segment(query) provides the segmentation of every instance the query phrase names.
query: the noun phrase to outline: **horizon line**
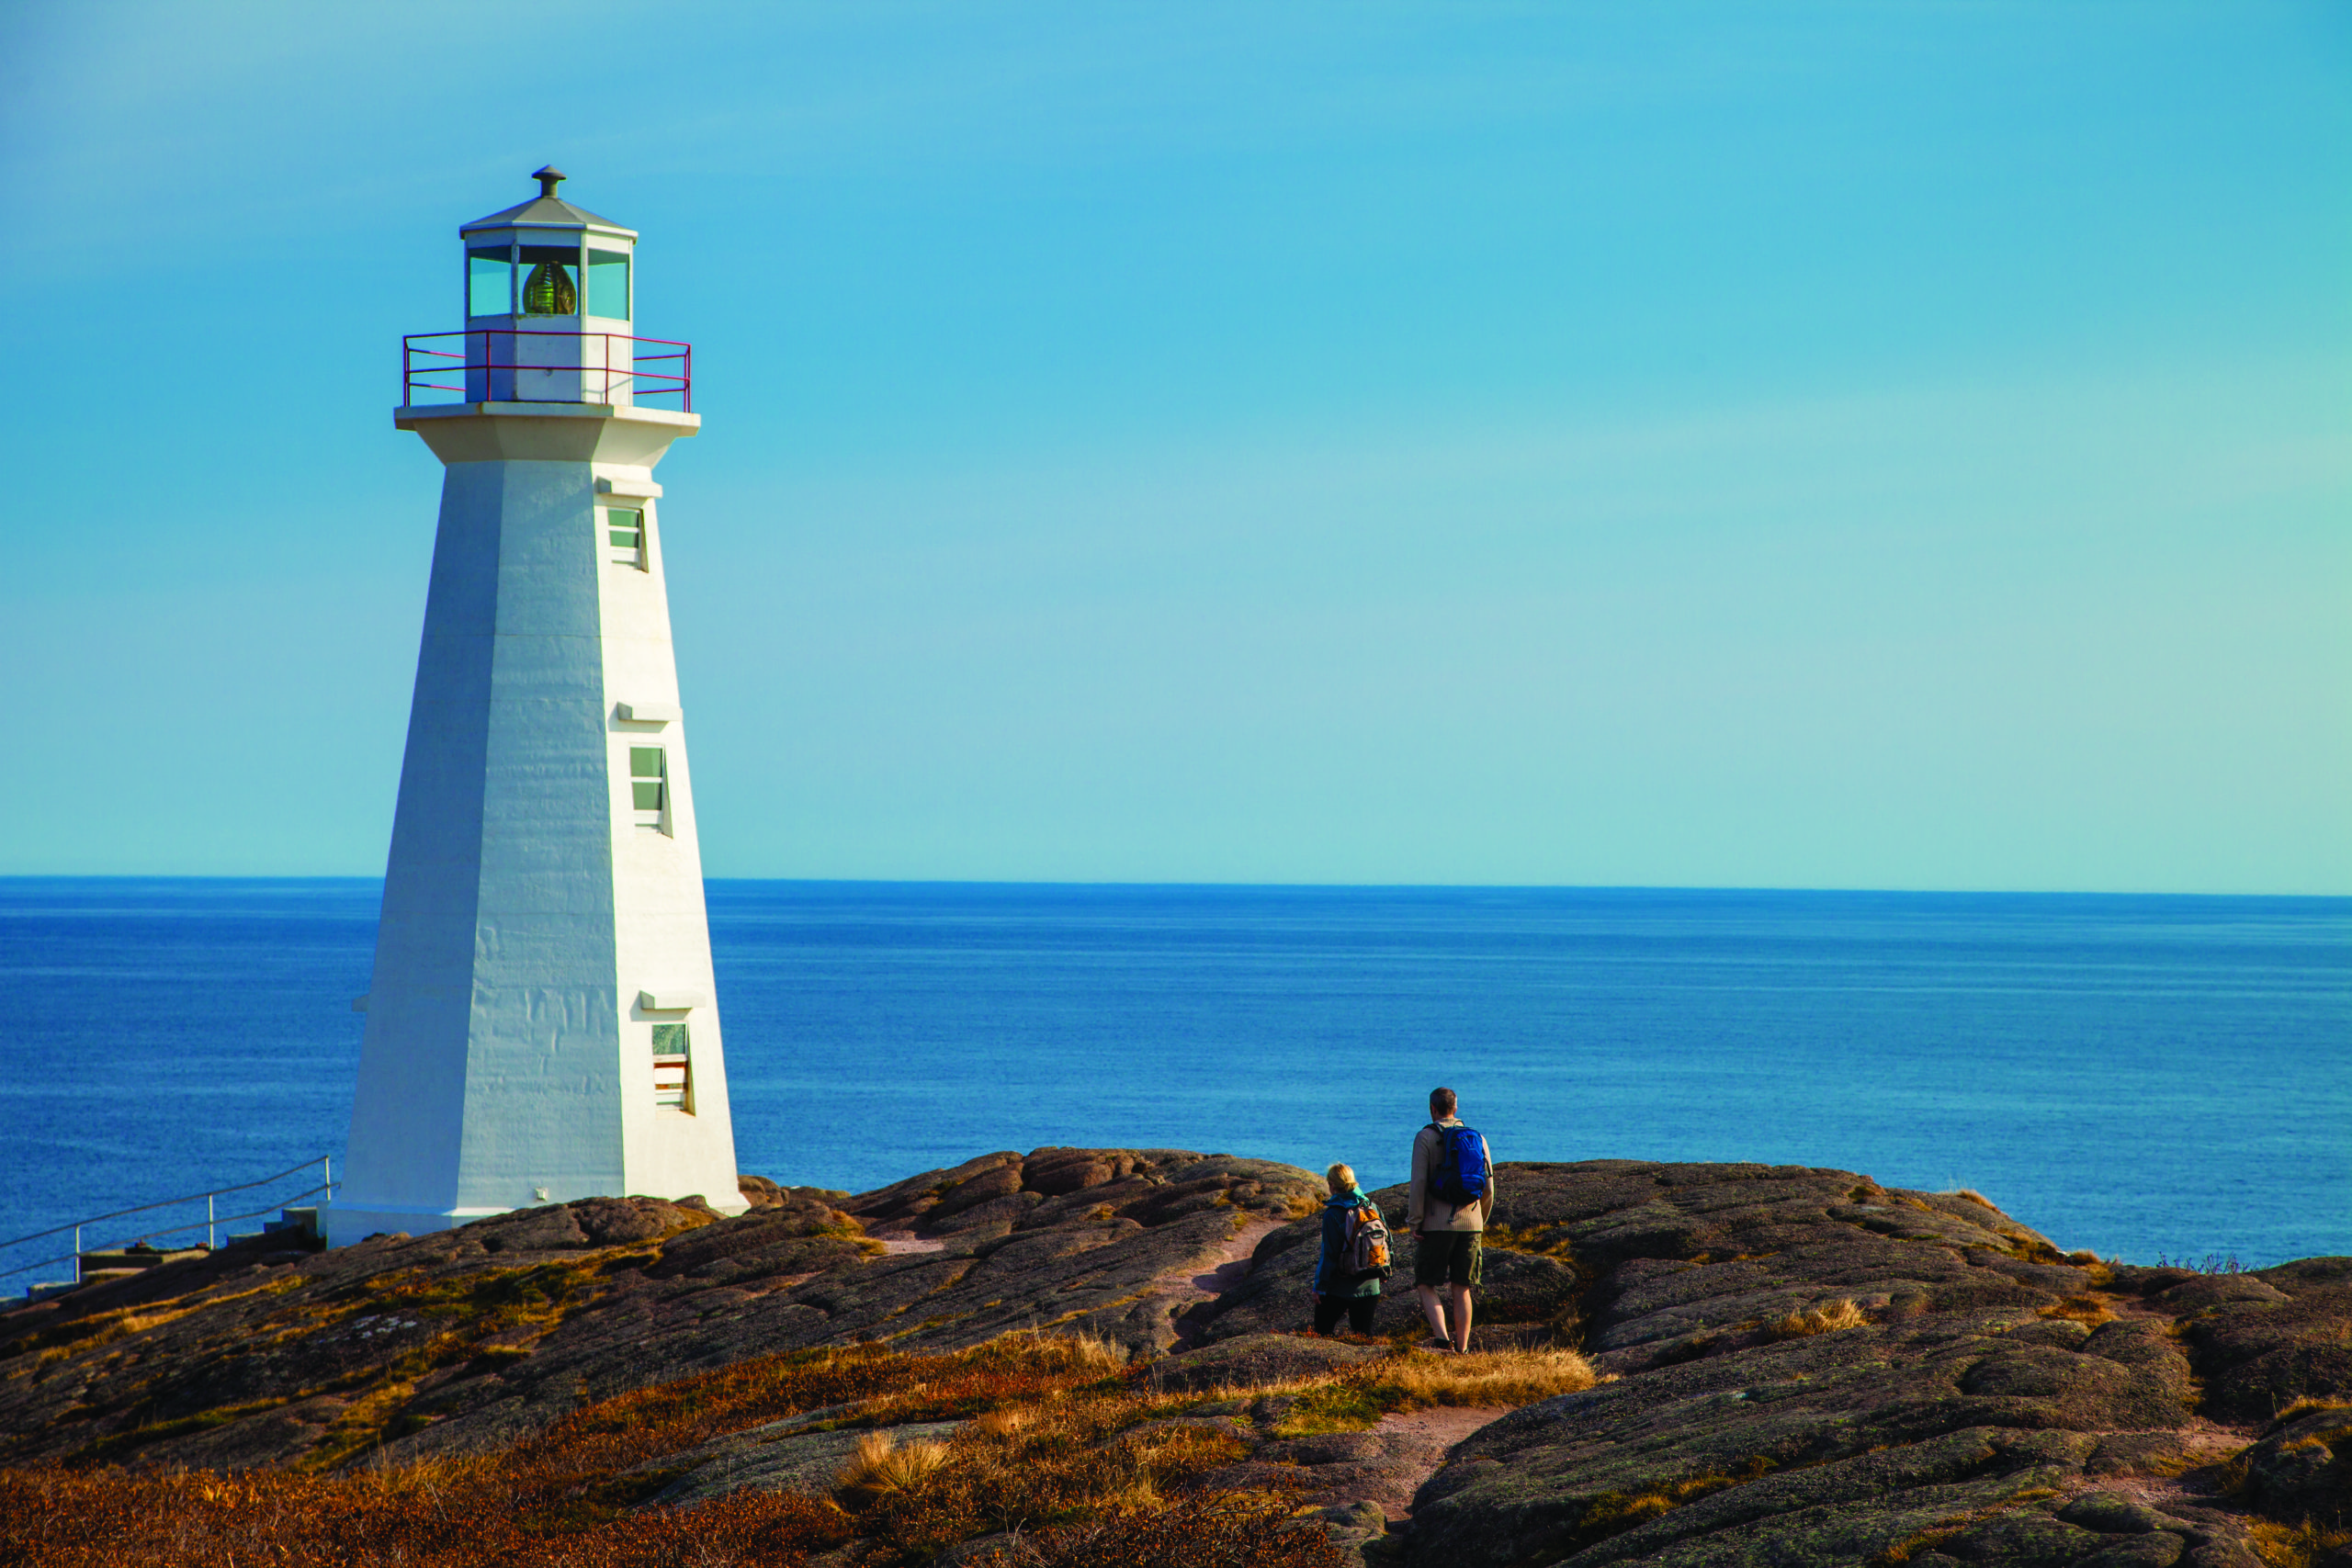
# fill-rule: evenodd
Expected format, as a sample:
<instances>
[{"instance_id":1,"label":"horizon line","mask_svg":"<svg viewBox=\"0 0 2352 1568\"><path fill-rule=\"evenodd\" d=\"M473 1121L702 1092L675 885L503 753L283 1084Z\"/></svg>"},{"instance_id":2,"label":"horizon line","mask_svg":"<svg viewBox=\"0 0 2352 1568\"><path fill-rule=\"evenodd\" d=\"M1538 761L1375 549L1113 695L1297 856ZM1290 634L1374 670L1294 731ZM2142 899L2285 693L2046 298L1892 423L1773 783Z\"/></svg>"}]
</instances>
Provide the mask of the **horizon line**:
<instances>
[{"instance_id":1,"label":"horizon line","mask_svg":"<svg viewBox=\"0 0 2352 1568\"><path fill-rule=\"evenodd\" d=\"M2248 899L2352 902L2352 891L2323 893L2074 888L1946 888L1917 886L1804 886L1748 884L1266 881L1262 882L1135 879L769 876L705 874L703 883L759 883L825 887L1214 891L1717 894L1981 897ZM309 873L292 874L0 872L0 884L40 882L382 883L383 874Z\"/></svg>"}]
</instances>

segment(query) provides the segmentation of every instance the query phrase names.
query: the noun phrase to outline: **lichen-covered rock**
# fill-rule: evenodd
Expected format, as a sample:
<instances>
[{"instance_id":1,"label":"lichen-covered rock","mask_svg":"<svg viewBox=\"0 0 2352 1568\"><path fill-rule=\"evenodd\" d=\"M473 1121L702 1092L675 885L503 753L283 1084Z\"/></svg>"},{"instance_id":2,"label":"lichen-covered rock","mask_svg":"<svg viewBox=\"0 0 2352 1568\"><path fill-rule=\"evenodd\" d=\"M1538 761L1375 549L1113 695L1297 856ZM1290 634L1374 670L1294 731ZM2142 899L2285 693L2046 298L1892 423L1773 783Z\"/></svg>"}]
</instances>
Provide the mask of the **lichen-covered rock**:
<instances>
[{"instance_id":1,"label":"lichen-covered rock","mask_svg":"<svg viewBox=\"0 0 2352 1568\"><path fill-rule=\"evenodd\" d=\"M2339 1528L2352 1523L2352 1407L2338 1406L2302 1413L2264 1438L2246 1454L2246 1486L2250 1498L2267 1513L2283 1519L2310 1518L2322 1525Z\"/></svg>"},{"instance_id":2,"label":"lichen-covered rock","mask_svg":"<svg viewBox=\"0 0 2352 1568\"><path fill-rule=\"evenodd\" d=\"M651 1500L656 1506L678 1506L700 1502L742 1489L799 1493L820 1497L831 1494L835 1479L863 1440L879 1433L899 1445L944 1440L962 1425L952 1421L863 1427L812 1429L810 1417L778 1422L707 1445L689 1454L665 1456L655 1463L661 1472L684 1471Z\"/></svg>"},{"instance_id":3,"label":"lichen-covered rock","mask_svg":"<svg viewBox=\"0 0 2352 1568\"><path fill-rule=\"evenodd\" d=\"M1494 1244L1555 1256L1583 1281L1572 1309L1594 1364L1616 1381L1513 1412L1462 1444L1418 1497L1407 1560L1428 1564L2002 1562L2249 1562L2245 1524L2217 1483L2170 1511L2072 1502L2109 1479L2214 1472L2231 1445L2199 1418L2237 1418L2249 1386L2279 1391L2326 1382L2330 1349L2352 1338L2335 1269L2307 1264L2257 1277L2207 1277L2186 1270L2118 1270L2066 1260L2046 1238L1972 1198L1888 1190L1852 1173L1799 1168L1655 1166L1607 1161L1504 1168ZM2209 1379L2202 1409L2189 1356Z\"/></svg>"},{"instance_id":4,"label":"lichen-covered rock","mask_svg":"<svg viewBox=\"0 0 2352 1568\"><path fill-rule=\"evenodd\" d=\"M2178 1319L2197 1374L2204 1381L2207 1411L2220 1419L2242 1422L2268 1421L2301 1399L2352 1400L2352 1338L2344 1329L2352 1317L2352 1258L2312 1258L2251 1274L2195 1278L2179 1284L2165 1284L2156 1270L2139 1280L2151 1303Z\"/></svg>"},{"instance_id":5,"label":"lichen-covered rock","mask_svg":"<svg viewBox=\"0 0 2352 1568\"><path fill-rule=\"evenodd\" d=\"M1385 1352L1373 1347L1285 1335L1256 1335L1226 1339L1211 1345L1166 1357L1151 1365L1153 1385L1165 1390L1199 1390L1257 1387L1309 1377L1375 1359Z\"/></svg>"}]
</instances>

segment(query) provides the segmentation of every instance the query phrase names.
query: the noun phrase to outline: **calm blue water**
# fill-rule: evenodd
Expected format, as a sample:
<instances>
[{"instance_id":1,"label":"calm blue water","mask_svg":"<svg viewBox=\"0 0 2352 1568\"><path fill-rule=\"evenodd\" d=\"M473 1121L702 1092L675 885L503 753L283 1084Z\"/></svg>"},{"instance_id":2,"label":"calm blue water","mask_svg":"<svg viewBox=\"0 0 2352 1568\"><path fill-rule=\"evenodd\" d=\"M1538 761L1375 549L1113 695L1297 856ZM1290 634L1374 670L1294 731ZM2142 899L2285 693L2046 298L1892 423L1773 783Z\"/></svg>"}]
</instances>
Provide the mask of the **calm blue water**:
<instances>
[{"instance_id":1,"label":"calm blue water","mask_svg":"<svg viewBox=\"0 0 2352 1568\"><path fill-rule=\"evenodd\" d=\"M716 882L709 897L741 1168L786 1182L864 1189L989 1150L1057 1143L1185 1146L1357 1166L1370 1186L1398 1179L1429 1087L1449 1083L1502 1158L1747 1159L1847 1167L1902 1186L1976 1188L2062 1243L2138 1259L2233 1252L2250 1264L2352 1249L2352 899L1636 891L1009 886ZM342 1153L380 886L375 882L0 879L0 982L17 1073L0 1087L0 1236Z\"/></svg>"}]
</instances>

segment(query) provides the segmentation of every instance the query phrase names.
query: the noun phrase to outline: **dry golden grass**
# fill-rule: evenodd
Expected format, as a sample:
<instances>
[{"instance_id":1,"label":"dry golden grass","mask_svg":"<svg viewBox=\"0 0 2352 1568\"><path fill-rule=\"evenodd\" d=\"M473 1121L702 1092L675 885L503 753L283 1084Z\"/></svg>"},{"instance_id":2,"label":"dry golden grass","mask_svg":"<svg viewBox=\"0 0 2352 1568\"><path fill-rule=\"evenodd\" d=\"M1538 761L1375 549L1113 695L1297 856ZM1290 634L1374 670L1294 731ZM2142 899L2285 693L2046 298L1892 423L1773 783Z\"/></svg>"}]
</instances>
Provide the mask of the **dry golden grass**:
<instances>
[{"instance_id":1,"label":"dry golden grass","mask_svg":"<svg viewBox=\"0 0 2352 1568\"><path fill-rule=\"evenodd\" d=\"M1949 1194L1993 1210L1996 1213L2001 1212L1991 1201L1976 1190L1969 1189L1958 1189Z\"/></svg>"},{"instance_id":2,"label":"dry golden grass","mask_svg":"<svg viewBox=\"0 0 2352 1568\"><path fill-rule=\"evenodd\" d=\"M1028 1407L1013 1406L989 1411L974 1419L971 1430L978 1437L1002 1439L1016 1437L1035 1425L1036 1417L1035 1411Z\"/></svg>"},{"instance_id":3,"label":"dry golden grass","mask_svg":"<svg viewBox=\"0 0 2352 1568\"><path fill-rule=\"evenodd\" d=\"M2268 1568L2316 1568L2320 1563L2342 1560L2337 1554L2352 1545L2352 1529L2320 1525L2308 1518L2294 1526L2262 1520L2253 1521L2248 1528L2256 1553Z\"/></svg>"},{"instance_id":4,"label":"dry golden grass","mask_svg":"<svg viewBox=\"0 0 2352 1568\"><path fill-rule=\"evenodd\" d=\"M2093 1295L2083 1294L2069 1297L2052 1306L2041 1310L2038 1315L2046 1319L2064 1319L2095 1326L2114 1320L2115 1314L2105 1302Z\"/></svg>"},{"instance_id":5,"label":"dry golden grass","mask_svg":"<svg viewBox=\"0 0 2352 1568\"><path fill-rule=\"evenodd\" d=\"M1510 1407L1592 1387L1599 1380L1583 1356L1566 1349L1440 1354L1413 1351L1357 1365L1330 1375L1276 1383L1257 1391L1265 1394L1296 1396L1277 1431L1287 1437L1366 1428L1391 1413L1432 1406Z\"/></svg>"},{"instance_id":6,"label":"dry golden grass","mask_svg":"<svg viewBox=\"0 0 2352 1568\"><path fill-rule=\"evenodd\" d=\"M1574 1350L1550 1349L1449 1354L1412 1353L1373 1364L1371 1380L1375 1386L1394 1389L1403 1397L1400 1409L1437 1405L1464 1407L1515 1406L1592 1387L1598 1380L1589 1361Z\"/></svg>"},{"instance_id":7,"label":"dry golden grass","mask_svg":"<svg viewBox=\"0 0 2352 1568\"><path fill-rule=\"evenodd\" d=\"M1089 1337L1023 1333L957 1353L916 1356L871 1345L763 1358L588 1404L514 1446L474 1457L398 1463L381 1448L353 1470L167 1474L107 1468L0 1472L0 1562L206 1568L265 1562L298 1568L653 1568L706 1561L786 1564L864 1537L876 1562L916 1563L974 1536L1017 1530L1027 1555L1005 1562L1168 1564L1216 1562L1248 1568L1328 1562L1320 1531L1273 1529L1289 1507L1229 1493L1196 1496L1196 1478L1246 1457L1246 1446L1214 1425L1170 1421L1223 1395L1156 1392L1139 1385L1116 1348ZM669 1479L664 1457L799 1412L840 1406L829 1425L876 1428L964 1421L945 1441L898 1442L874 1429L839 1477L840 1501L747 1493L675 1511L645 1506ZM1593 1385L1592 1368L1571 1351L1506 1351L1459 1356L1399 1354L1287 1388L1329 1429L1369 1425L1389 1411L1429 1405L1511 1405ZM372 1429L384 1414L365 1399L352 1436ZM1209 1555L1183 1555L1188 1531Z\"/></svg>"},{"instance_id":8,"label":"dry golden grass","mask_svg":"<svg viewBox=\"0 0 2352 1568\"><path fill-rule=\"evenodd\" d=\"M1868 1317L1851 1299L1841 1299L1834 1303L1807 1311L1794 1311L1770 1325L1768 1332L1774 1339L1789 1339L1861 1327L1867 1325Z\"/></svg>"},{"instance_id":9,"label":"dry golden grass","mask_svg":"<svg viewBox=\"0 0 2352 1568\"><path fill-rule=\"evenodd\" d=\"M2346 1409L2352 1409L2352 1400L2306 1395L2299 1398L2278 1411L2274 1419L2275 1424L2283 1424L2318 1411Z\"/></svg>"},{"instance_id":10,"label":"dry golden grass","mask_svg":"<svg viewBox=\"0 0 2352 1568\"><path fill-rule=\"evenodd\" d=\"M942 1459L906 1484L842 1499L857 1508L858 1528L913 1562L977 1535L1152 1513L1168 1507L1166 1489L1244 1457L1245 1447L1223 1432L1191 1425L1150 1425L1150 1416L1181 1411L1200 1401L1096 1385L1068 1389L1023 1407L1027 1419L970 1423L943 1446ZM887 1450L874 1456L887 1465Z\"/></svg>"},{"instance_id":11,"label":"dry golden grass","mask_svg":"<svg viewBox=\"0 0 2352 1568\"><path fill-rule=\"evenodd\" d=\"M909 1497L920 1495L949 1459L945 1444L921 1440L899 1448L888 1432L869 1432L860 1438L854 1454L834 1477L834 1495L845 1506L864 1507L888 1497Z\"/></svg>"}]
</instances>

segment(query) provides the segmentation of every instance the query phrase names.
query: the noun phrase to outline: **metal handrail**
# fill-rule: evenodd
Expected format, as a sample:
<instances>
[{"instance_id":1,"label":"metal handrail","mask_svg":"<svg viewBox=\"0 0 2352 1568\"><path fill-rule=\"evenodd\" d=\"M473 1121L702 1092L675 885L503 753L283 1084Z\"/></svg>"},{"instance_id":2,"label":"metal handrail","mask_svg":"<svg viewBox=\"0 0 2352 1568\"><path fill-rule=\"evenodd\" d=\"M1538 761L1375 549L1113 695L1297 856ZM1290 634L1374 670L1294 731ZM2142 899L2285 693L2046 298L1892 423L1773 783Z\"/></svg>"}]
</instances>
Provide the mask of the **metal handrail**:
<instances>
[{"instance_id":1,"label":"metal handrail","mask_svg":"<svg viewBox=\"0 0 2352 1568\"><path fill-rule=\"evenodd\" d=\"M0 1250L72 1231L74 1236L74 1253L0 1269L0 1279L72 1258L75 1263L75 1282L80 1282L79 1258L83 1256L82 1234L85 1227L110 1220L203 1200L207 1204L207 1246L210 1245L218 1225L266 1213L268 1209L226 1217L217 1215L217 1198L226 1194L267 1186L306 1169L311 1161L308 1160L267 1177L209 1190L125 1208L0 1242ZM334 1188L331 1156L322 1156L316 1161L321 1167L322 1184L292 1196L274 1201L270 1207L281 1207L323 1191L331 1196ZM183 1224L169 1226L113 1244L127 1247L160 1235L198 1228L198 1223L192 1220Z\"/></svg>"},{"instance_id":2,"label":"metal handrail","mask_svg":"<svg viewBox=\"0 0 2352 1568\"><path fill-rule=\"evenodd\" d=\"M584 378L603 375L607 398L621 384L634 399L680 395L682 412L691 411L691 344L684 342L637 337L628 334L523 329L470 329L461 332L407 334L402 338L402 405L409 405L416 389L467 394L469 389L427 378L455 371L512 374L526 371L577 374ZM605 365L548 366L493 363L490 340L526 337L572 339L603 338ZM630 345L627 367L612 364L615 342ZM535 399L517 396L501 400L526 402L577 402L579 399ZM644 369L642 366L677 363L677 371ZM639 355L639 344L677 352ZM460 341L458 349L444 349L432 344L450 339ZM462 362L418 364L418 360ZM481 339L477 355L473 340Z\"/></svg>"},{"instance_id":3,"label":"metal handrail","mask_svg":"<svg viewBox=\"0 0 2352 1568\"><path fill-rule=\"evenodd\" d=\"M281 1209L305 1198L323 1193L332 1194L333 1185L322 1185L276 1201L261 1210L226 1216L208 1215L207 1222L195 1222L153 1232L111 1244L107 1250L130 1247L153 1238L199 1227L207 1228L267 1215L273 1208ZM0 1270L0 1278L68 1261L76 1263L76 1283L80 1282L80 1262L86 1255L78 1247L74 1252ZM67 1226L60 1229L75 1229L80 1227Z\"/></svg>"},{"instance_id":4,"label":"metal handrail","mask_svg":"<svg viewBox=\"0 0 2352 1568\"><path fill-rule=\"evenodd\" d=\"M321 1156L317 1161L307 1159L269 1177L173 1199L155 1201L83 1219L46 1230L33 1233L0 1243L0 1249L111 1219L266 1185L290 1176L317 1162L331 1176L330 1156Z\"/></svg>"}]
</instances>

